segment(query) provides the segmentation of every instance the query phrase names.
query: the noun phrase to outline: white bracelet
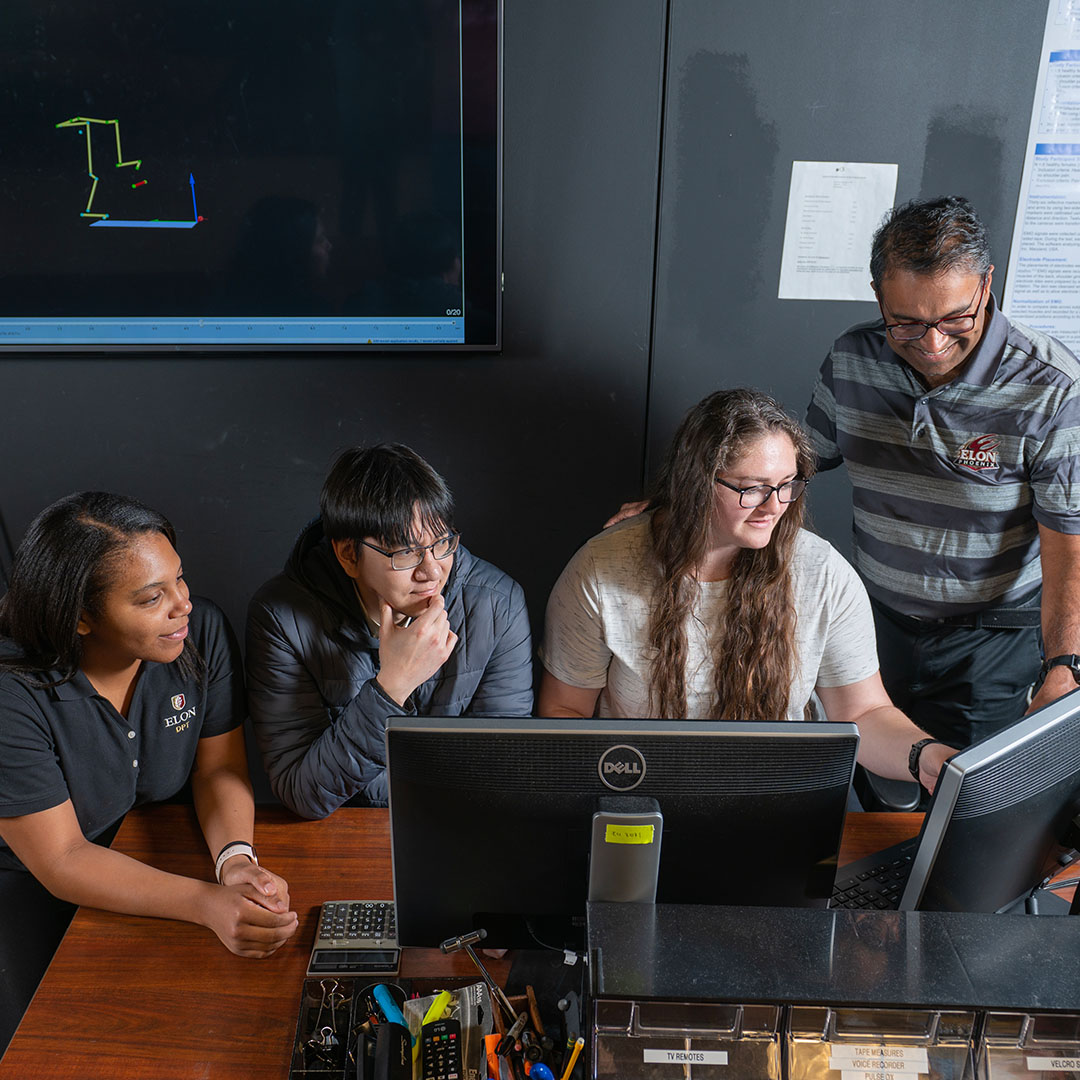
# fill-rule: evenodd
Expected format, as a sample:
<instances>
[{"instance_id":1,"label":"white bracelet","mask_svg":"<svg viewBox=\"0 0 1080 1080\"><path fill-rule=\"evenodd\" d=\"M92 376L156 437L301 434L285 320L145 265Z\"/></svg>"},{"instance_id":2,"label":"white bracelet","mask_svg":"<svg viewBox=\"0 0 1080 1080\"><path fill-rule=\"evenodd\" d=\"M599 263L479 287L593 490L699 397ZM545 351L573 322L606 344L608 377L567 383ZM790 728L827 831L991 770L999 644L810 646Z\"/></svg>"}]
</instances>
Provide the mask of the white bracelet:
<instances>
[{"instance_id":1,"label":"white bracelet","mask_svg":"<svg viewBox=\"0 0 1080 1080\"><path fill-rule=\"evenodd\" d=\"M236 841L228 844L223 848L217 857L215 864L215 877L218 883L221 884L221 871L225 862L236 855L246 855L255 865L259 865L254 845L245 841Z\"/></svg>"}]
</instances>

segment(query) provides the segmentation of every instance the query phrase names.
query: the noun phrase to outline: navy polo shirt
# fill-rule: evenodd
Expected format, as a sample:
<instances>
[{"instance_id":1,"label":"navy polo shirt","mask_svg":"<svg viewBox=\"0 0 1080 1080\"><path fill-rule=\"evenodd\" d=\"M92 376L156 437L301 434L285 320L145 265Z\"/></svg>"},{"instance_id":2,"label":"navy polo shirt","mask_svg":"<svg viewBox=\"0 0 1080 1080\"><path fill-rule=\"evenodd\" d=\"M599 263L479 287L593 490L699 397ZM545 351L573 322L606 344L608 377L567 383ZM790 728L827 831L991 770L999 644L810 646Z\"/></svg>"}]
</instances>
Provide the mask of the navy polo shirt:
<instances>
[{"instance_id":1,"label":"navy polo shirt","mask_svg":"<svg viewBox=\"0 0 1080 1080\"><path fill-rule=\"evenodd\" d=\"M0 818L40 812L71 800L84 835L93 840L134 806L170 797L183 787L192 769L199 738L220 735L238 726L244 718L244 693L241 663L235 638L222 611L209 600L192 596L188 643L195 646L205 665L200 675L185 678L176 665L144 661L127 718L96 692L81 670L70 681L47 689L34 688L16 673L0 674ZM22 868L8 847L0 841L0 867Z\"/></svg>"}]
</instances>

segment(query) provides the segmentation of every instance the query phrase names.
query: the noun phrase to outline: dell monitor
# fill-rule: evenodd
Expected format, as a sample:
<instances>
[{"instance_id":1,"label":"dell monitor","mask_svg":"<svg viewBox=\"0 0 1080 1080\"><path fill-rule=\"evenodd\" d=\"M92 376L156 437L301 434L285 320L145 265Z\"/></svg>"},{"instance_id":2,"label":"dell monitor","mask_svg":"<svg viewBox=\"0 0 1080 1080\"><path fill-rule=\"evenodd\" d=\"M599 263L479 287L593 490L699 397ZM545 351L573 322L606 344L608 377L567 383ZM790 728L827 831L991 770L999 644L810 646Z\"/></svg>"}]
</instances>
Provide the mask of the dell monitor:
<instances>
[{"instance_id":1,"label":"dell monitor","mask_svg":"<svg viewBox=\"0 0 1080 1080\"><path fill-rule=\"evenodd\" d=\"M989 912L1006 911L1025 899L1051 869L1062 850L1076 846L1074 820L1080 812L1080 688L953 756L943 768L919 837L910 875L898 906L903 910Z\"/></svg>"},{"instance_id":2,"label":"dell monitor","mask_svg":"<svg viewBox=\"0 0 1080 1080\"><path fill-rule=\"evenodd\" d=\"M593 813L620 798L655 801L663 818L656 901L672 903L825 906L833 881L858 742L857 727L850 723L753 723L662 720L480 719L392 718L386 733L394 886L400 943L433 947L448 938L483 927L492 946L571 945L584 925Z\"/></svg>"}]
</instances>

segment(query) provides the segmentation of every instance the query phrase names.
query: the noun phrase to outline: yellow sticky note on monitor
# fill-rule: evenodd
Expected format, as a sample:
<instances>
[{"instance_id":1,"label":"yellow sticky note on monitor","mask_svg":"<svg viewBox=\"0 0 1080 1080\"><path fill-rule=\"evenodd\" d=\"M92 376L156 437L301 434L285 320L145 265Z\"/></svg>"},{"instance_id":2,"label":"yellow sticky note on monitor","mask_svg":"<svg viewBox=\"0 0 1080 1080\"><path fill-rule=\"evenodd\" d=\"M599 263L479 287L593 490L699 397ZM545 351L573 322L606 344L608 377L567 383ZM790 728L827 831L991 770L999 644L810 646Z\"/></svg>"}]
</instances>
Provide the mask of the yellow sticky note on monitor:
<instances>
[{"instance_id":1,"label":"yellow sticky note on monitor","mask_svg":"<svg viewBox=\"0 0 1080 1080\"><path fill-rule=\"evenodd\" d=\"M604 839L605 843L620 844L633 844L648 845L654 842L654 825L630 825L610 823L606 825Z\"/></svg>"}]
</instances>

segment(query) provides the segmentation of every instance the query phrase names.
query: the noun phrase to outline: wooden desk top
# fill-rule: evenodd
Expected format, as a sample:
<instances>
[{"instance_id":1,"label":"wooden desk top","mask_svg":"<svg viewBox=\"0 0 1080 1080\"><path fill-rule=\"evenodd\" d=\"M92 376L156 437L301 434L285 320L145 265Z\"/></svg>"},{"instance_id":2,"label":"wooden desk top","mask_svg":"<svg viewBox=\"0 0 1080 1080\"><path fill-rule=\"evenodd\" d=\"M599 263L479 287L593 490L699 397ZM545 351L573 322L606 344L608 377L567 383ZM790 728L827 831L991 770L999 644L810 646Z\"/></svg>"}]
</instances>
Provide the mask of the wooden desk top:
<instances>
[{"instance_id":1,"label":"wooden desk top","mask_svg":"<svg viewBox=\"0 0 1080 1080\"><path fill-rule=\"evenodd\" d=\"M268 960L243 959L228 952L208 929L180 922L130 917L83 908L78 912L0 1066L0 1080L196 1080L286 1080L300 995L321 902L331 899L392 897L388 812L384 810L344 809L322 822L302 821L284 809L267 807L258 810L256 836L261 861L286 878L301 925L292 940ZM129 813L112 846L147 863L185 875L208 878L212 869L190 807L161 804ZM854 814L848 816L841 856L842 865L915 834L922 818L919 814ZM475 970L465 956L444 957L435 950L404 950L401 975L472 974ZM505 978L509 963L493 961L488 968L497 979Z\"/></svg>"}]
</instances>

